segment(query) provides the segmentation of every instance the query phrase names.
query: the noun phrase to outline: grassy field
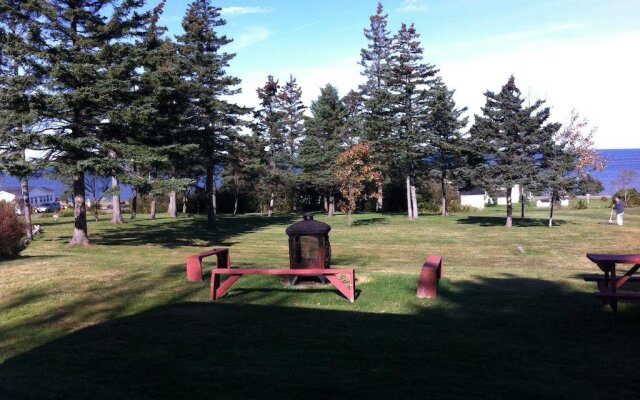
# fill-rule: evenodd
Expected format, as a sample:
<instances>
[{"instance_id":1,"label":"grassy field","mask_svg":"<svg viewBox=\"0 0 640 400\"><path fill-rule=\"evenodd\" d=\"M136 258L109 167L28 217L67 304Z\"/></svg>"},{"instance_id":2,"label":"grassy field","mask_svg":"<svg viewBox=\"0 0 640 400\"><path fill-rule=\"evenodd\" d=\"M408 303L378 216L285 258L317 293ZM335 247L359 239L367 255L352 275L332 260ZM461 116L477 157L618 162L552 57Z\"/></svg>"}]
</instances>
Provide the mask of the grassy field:
<instances>
[{"instance_id":1,"label":"grassy field","mask_svg":"<svg viewBox=\"0 0 640 400\"><path fill-rule=\"evenodd\" d=\"M594 297L595 284L582 282L581 275L598 270L585 256L586 252L640 253L640 209L627 209L624 228L608 224L609 209L559 210L554 228L547 228L547 211L528 211L526 220L515 218L513 229L504 228L504 210L494 209L480 213L422 217L411 223L402 215L363 214L355 217L355 226L347 229L345 216L315 218L331 224L332 266L356 269L357 299L352 305L329 286L288 286L276 277L252 276L241 279L224 298L212 305L208 300L208 281L190 283L185 280L185 256L211 246L229 246L233 266L286 267L288 254L285 228L300 216L259 217L255 216L221 217L217 233L206 232L202 219L186 218L130 221L116 228L105 221L89 223L92 247L68 247L72 221L39 216L45 233L15 260L0 262L0 399L164 399L210 397L225 399L300 398L337 399L341 398L536 399L640 399L640 389L636 380L640 355L634 348L640 336L640 303L621 304L617 320ZM434 253L442 255L445 268L437 299L415 299L416 282L424 256Z\"/></svg>"}]
</instances>

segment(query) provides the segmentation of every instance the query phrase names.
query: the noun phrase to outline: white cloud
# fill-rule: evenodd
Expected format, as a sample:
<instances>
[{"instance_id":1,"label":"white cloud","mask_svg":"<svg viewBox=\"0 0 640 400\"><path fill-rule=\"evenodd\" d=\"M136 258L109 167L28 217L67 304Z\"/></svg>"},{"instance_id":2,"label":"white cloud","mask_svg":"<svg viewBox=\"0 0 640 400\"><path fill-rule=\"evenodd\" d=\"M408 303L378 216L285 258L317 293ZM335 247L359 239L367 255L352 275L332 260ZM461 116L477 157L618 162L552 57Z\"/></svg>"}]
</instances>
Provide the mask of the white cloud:
<instances>
[{"instance_id":1,"label":"white cloud","mask_svg":"<svg viewBox=\"0 0 640 400\"><path fill-rule=\"evenodd\" d=\"M245 31L239 34L229 46L229 52L236 52L241 49L248 47L255 44L266 40L270 37L272 33L267 29L263 27L259 27L255 26L257 27L252 27Z\"/></svg>"},{"instance_id":2,"label":"white cloud","mask_svg":"<svg viewBox=\"0 0 640 400\"><path fill-rule=\"evenodd\" d=\"M558 40L536 40L523 43L517 50L483 50L482 55L466 58L459 57L457 61L438 65L448 86L456 90L455 100L459 106L468 106L472 123L474 113L479 113L485 101L483 94L486 90L499 91L512 73L516 77L516 83L526 97L547 99L547 106L553 107L551 117L556 121L563 122L571 110L575 109L593 125L600 127L594 137L596 146L600 148L640 148L640 135L636 115L637 96L640 91L640 79L636 73L640 68L640 60L633 51L640 42L640 30L591 38Z\"/></svg>"},{"instance_id":3,"label":"white cloud","mask_svg":"<svg viewBox=\"0 0 640 400\"><path fill-rule=\"evenodd\" d=\"M561 23L559 24L552 24L541 27L542 28L513 32L509 32L501 34L489 36L485 38L459 43L456 45L463 46L478 46L491 45L528 40L562 32L566 32L576 30L585 26L579 23Z\"/></svg>"},{"instance_id":4,"label":"white cloud","mask_svg":"<svg viewBox=\"0 0 640 400\"><path fill-rule=\"evenodd\" d=\"M399 9L400 11L405 12L428 12L429 8L427 5L425 0L404 0Z\"/></svg>"},{"instance_id":5,"label":"white cloud","mask_svg":"<svg viewBox=\"0 0 640 400\"><path fill-rule=\"evenodd\" d=\"M238 6L232 6L228 7L223 7L221 13L225 15L237 15L248 14L265 13L269 13L273 12L273 9L269 9L262 7L256 6L252 7Z\"/></svg>"}]
</instances>

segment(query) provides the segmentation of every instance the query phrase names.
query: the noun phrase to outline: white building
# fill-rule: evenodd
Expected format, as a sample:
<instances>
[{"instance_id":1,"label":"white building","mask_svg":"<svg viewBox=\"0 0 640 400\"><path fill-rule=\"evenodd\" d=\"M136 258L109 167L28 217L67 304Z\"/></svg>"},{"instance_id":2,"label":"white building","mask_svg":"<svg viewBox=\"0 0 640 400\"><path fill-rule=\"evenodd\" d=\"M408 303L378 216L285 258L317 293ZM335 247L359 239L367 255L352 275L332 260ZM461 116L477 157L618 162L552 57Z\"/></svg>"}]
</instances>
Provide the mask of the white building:
<instances>
[{"instance_id":1,"label":"white building","mask_svg":"<svg viewBox=\"0 0 640 400\"><path fill-rule=\"evenodd\" d=\"M479 209L483 209L487 203L488 196L485 190L479 187L472 188L474 189L459 192L460 196L460 204L464 206L468 206Z\"/></svg>"},{"instance_id":2,"label":"white building","mask_svg":"<svg viewBox=\"0 0 640 400\"><path fill-rule=\"evenodd\" d=\"M33 186L29 188L30 202L33 207L44 203L55 201L55 191L49 188L41 186ZM0 201L14 202L20 206L22 202L22 195L21 188L17 187L11 187L9 188L0 189Z\"/></svg>"}]
</instances>

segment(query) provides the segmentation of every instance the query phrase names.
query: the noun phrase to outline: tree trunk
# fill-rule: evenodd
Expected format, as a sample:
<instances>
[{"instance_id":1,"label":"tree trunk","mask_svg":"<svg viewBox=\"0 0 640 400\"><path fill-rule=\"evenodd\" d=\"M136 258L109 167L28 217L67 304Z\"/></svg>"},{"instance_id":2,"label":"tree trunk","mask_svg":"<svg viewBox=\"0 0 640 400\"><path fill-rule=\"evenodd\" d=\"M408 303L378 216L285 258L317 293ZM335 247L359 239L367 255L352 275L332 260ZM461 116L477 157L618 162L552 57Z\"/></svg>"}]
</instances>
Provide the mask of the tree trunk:
<instances>
[{"instance_id":1,"label":"tree trunk","mask_svg":"<svg viewBox=\"0 0 640 400\"><path fill-rule=\"evenodd\" d=\"M112 196L112 213L111 224L123 224L123 220L121 212L120 202L119 185L119 181L116 176L112 176L112 188L118 188L117 193Z\"/></svg>"},{"instance_id":2,"label":"tree trunk","mask_svg":"<svg viewBox=\"0 0 640 400\"><path fill-rule=\"evenodd\" d=\"M296 190L293 190L291 193L292 199L291 197L292 205L292 210L294 213L297 212L296 197L297 197Z\"/></svg>"},{"instance_id":3,"label":"tree trunk","mask_svg":"<svg viewBox=\"0 0 640 400\"><path fill-rule=\"evenodd\" d=\"M417 220L419 216L418 212L417 197L416 193L416 189L415 185L411 185L411 191L413 206L413 216L414 220Z\"/></svg>"},{"instance_id":4,"label":"tree trunk","mask_svg":"<svg viewBox=\"0 0 640 400\"><path fill-rule=\"evenodd\" d=\"M234 191L234 208L233 215L235 216L237 212L238 208L238 205L239 193L237 185Z\"/></svg>"},{"instance_id":5,"label":"tree trunk","mask_svg":"<svg viewBox=\"0 0 640 400\"><path fill-rule=\"evenodd\" d=\"M552 192L550 204L550 208L549 225L548 225L550 229L553 225L553 217L555 197L555 192L556 191Z\"/></svg>"},{"instance_id":6,"label":"tree trunk","mask_svg":"<svg viewBox=\"0 0 640 400\"><path fill-rule=\"evenodd\" d=\"M183 195L182 212L184 214L188 213L187 212L187 196L186 191Z\"/></svg>"},{"instance_id":7,"label":"tree trunk","mask_svg":"<svg viewBox=\"0 0 640 400\"><path fill-rule=\"evenodd\" d=\"M520 194L521 212L521 218L524 219L525 215L525 210L524 197L523 193Z\"/></svg>"},{"instance_id":8,"label":"tree trunk","mask_svg":"<svg viewBox=\"0 0 640 400\"><path fill-rule=\"evenodd\" d=\"M85 194L84 171L76 173L73 177L73 189L74 211L74 229L72 238L68 245L88 245L89 243L86 213Z\"/></svg>"},{"instance_id":9,"label":"tree trunk","mask_svg":"<svg viewBox=\"0 0 640 400\"><path fill-rule=\"evenodd\" d=\"M268 215L266 216L270 217L272 216L274 204L274 199L275 195L274 192L271 192L270 194L270 198L268 206Z\"/></svg>"},{"instance_id":10,"label":"tree trunk","mask_svg":"<svg viewBox=\"0 0 640 400\"><path fill-rule=\"evenodd\" d=\"M329 193L326 198L328 199L328 203L327 216L329 217L333 217L335 213L335 198L333 194L331 193Z\"/></svg>"},{"instance_id":11,"label":"tree trunk","mask_svg":"<svg viewBox=\"0 0 640 400\"><path fill-rule=\"evenodd\" d=\"M28 178L24 176L21 180L21 188L23 200L23 204L24 224L25 233L29 241L33 240L32 224L31 217L31 208L29 195Z\"/></svg>"},{"instance_id":12,"label":"tree trunk","mask_svg":"<svg viewBox=\"0 0 640 400\"><path fill-rule=\"evenodd\" d=\"M136 190L135 185L132 189L131 208L131 220L132 220L136 219L137 213L138 193L137 188Z\"/></svg>"},{"instance_id":13,"label":"tree trunk","mask_svg":"<svg viewBox=\"0 0 640 400\"><path fill-rule=\"evenodd\" d=\"M214 189L214 178L213 165L209 165L206 172L205 187L206 196L207 202L207 229L214 230L216 227L215 196Z\"/></svg>"},{"instance_id":14,"label":"tree trunk","mask_svg":"<svg viewBox=\"0 0 640 400\"><path fill-rule=\"evenodd\" d=\"M350 228L352 225L352 211L350 208L347 213L347 223Z\"/></svg>"},{"instance_id":15,"label":"tree trunk","mask_svg":"<svg viewBox=\"0 0 640 400\"><path fill-rule=\"evenodd\" d=\"M94 217L94 221L99 221L99 206L100 208L99 202L94 195L93 203L93 207Z\"/></svg>"},{"instance_id":16,"label":"tree trunk","mask_svg":"<svg viewBox=\"0 0 640 400\"><path fill-rule=\"evenodd\" d=\"M177 203L176 192L175 190L171 190L169 194L169 198L168 213L170 218L177 218Z\"/></svg>"},{"instance_id":17,"label":"tree trunk","mask_svg":"<svg viewBox=\"0 0 640 400\"><path fill-rule=\"evenodd\" d=\"M329 203L328 196L321 196L323 197L322 201L324 205L324 211L328 213L329 211Z\"/></svg>"},{"instance_id":18,"label":"tree trunk","mask_svg":"<svg viewBox=\"0 0 640 400\"><path fill-rule=\"evenodd\" d=\"M508 187L506 190L507 211L507 213L506 227L512 227L512 216L513 212L512 199L512 188Z\"/></svg>"},{"instance_id":19,"label":"tree trunk","mask_svg":"<svg viewBox=\"0 0 640 400\"><path fill-rule=\"evenodd\" d=\"M413 211L413 207L412 196L411 187L410 176L406 174L406 187L407 209L407 214L408 218L410 221L414 219Z\"/></svg>"},{"instance_id":20,"label":"tree trunk","mask_svg":"<svg viewBox=\"0 0 640 400\"><path fill-rule=\"evenodd\" d=\"M446 197L446 177L444 173L443 173L441 177L441 189L442 193L441 200L441 216L447 216L448 214L447 204Z\"/></svg>"},{"instance_id":21,"label":"tree trunk","mask_svg":"<svg viewBox=\"0 0 640 400\"><path fill-rule=\"evenodd\" d=\"M150 218L151 220L155 220L157 211L156 209L157 207L157 203L155 195L151 195L150 212Z\"/></svg>"},{"instance_id":22,"label":"tree trunk","mask_svg":"<svg viewBox=\"0 0 640 400\"><path fill-rule=\"evenodd\" d=\"M381 183L377 183L377 195L376 208L376 212L382 212L383 210L383 184Z\"/></svg>"}]
</instances>

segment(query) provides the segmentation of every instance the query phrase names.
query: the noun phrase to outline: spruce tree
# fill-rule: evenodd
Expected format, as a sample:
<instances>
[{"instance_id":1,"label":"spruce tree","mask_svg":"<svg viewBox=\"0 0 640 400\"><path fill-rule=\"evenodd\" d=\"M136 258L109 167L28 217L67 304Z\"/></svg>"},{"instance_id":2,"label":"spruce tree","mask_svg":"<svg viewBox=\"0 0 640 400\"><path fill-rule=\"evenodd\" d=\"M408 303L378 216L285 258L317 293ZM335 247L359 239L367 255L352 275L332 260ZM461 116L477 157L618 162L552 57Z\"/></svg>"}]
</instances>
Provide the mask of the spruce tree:
<instances>
[{"instance_id":1,"label":"spruce tree","mask_svg":"<svg viewBox=\"0 0 640 400\"><path fill-rule=\"evenodd\" d=\"M38 168L37 162L27 160L26 150L36 148L40 141L39 116L35 104L38 98L37 93L41 80L34 58L35 52L31 45L32 36L37 34L36 27L29 23L35 14L28 4L18 1L0 0L0 171L19 178L21 183L22 201L22 209L25 220L24 231L30 241L33 237L31 223L31 210L28 179Z\"/></svg>"},{"instance_id":2,"label":"spruce tree","mask_svg":"<svg viewBox=\"0 0 640 400\"><path fill-rule=\"evenodd\" d=\"M429 132L420 122L427 118L427 89L434 79L437 70L433 65L423 62L423 50L419 41L419 36L413 25L408 26L403 23L399 31L393 38L391 47L392 55L390 62L391 68L391 74L389 80L389 87L392 93L391 106L394 116L394 123L389 146L394 154L393 163L394 169L404 176L406 182L407 212L409 220L418 219L418 211L416 195L416 178L419 172L423 170L428 147L426 146L430 141Z\"/></svg>"},{"instance_id":3,"label":"spruce tree","mask_svg":"<svg viewBox=\"0 0 640 400\"><path fill-rule=\"evenodd\" d=\"M46 101L40 112L50 121L48 128L54 134L46 135L47 156L60 174L72 177L74 208L74 230L70 244L79 245L89 244L86 215L84 175L86 171L94 171L113 162L104 146L105 136L101 136L105 128L108 111L119 101L118 97L127 83L122 77L133 73L137 65L120 57L120 51L131 43L132 39L139 34L145 18L136 12L144 3L140 0L57 1L45 0L39 2L39 15L32 23L37 24L39 29L38 54L40 71L47 76L43 91L46 95Z\"/></svg>"},{"instance_id":4,"label":"spruce tree","mask_svg":"<svg viewBox=\"0 0 640 400\"><path fill-rule=\"evenodd\" d=\"M483 116L475 115L475 122L470 131L470 143L480 161L474 167L475 181L491 188L502 188L506 189L507 207L506 227L511 227L513 210L511 194L513 185L530 186L537 180L542 169L544 149L552 132L557 131L559 124L545 124L549 117L549 107L542 108L544 101L539 100L530 106L523 107L524 100L520 91L515 84L515 79L512 75L499 93L485 92L486 103L482 110Z\"/></svg>"},{"instance_id":5,"label":"spruce tree","mask_svg":"<svg viewBox=\"0 0 640 400\"><path fill-rule=\"evenodd\" d=\"M461 180L457 173L465 166L465 154L464 139L462 129L468 124L468 118L461 115L466 112L467 108L458 109L453 98L454 91L447 88L442 79L438 78L429 90L427 104L428 113L425 122L425 127L430 132L432 152L429 157L429 162L431 170L436 172L439 180L442 193L441 204L441 212L442 216L448 215L448 202L446 196L446 184L451 181L457 182Z\"/></svg>"},{"instance_id":6,"label":"spruce tree","mask_svg":"<svg viewBox=\"0 0 640 400\"><path fill-rule=\"evenodd\" d=\"M391 101L391 94L389 88L391 72L390 60L391 56L391 33L387 30L388 14L384 14L383 4L378 3L376 13L370 16L370 24L368 29L364 29L364 35L368 42L367 47L361 50L361 59L360 64L363 68L362 74L366 79L365 83L360 86L360 93L363 99L362 128L362 140L370 145L372 161L381 169L382 174L388 177L389 171L384 167L389 166L394 156L391 144L391 134L393 123L393 112L390 107ZM376 211L383 211L383 185L384 179L378 180Z\"/></svg>"},{"instance_id":7,"label":"spruce tree","mask_svg":"<svg viewBox=\"0 0 640 400\"><path fill-rule=\"evenodd\" d=\"M205 189L207 196L207 227L213 230L216 226L216 220L214 204L215 188L214 169L223 163L229 141L237 134L242 123L239 118L248 111L227 100L229 96L239 93L237 86L242 80L227 74L226 70L229 66L229 62L236 55L224 52L223 47L229 44L232 40L218 33L218 29L227 23L220 16L221 8L213 6L210 0L196 0L190 4L182 23L185 34L177 37L183 69L183 78L186 82L190 105L189 115L190 135L195 135L195 142L199 147L197 154L205 173Z\"/></svg>"},{"instance_id":8,"label":"spruce tree","mask_svg":"<svg viewBox=\"0 0 640 400\"><path fill-rule=\"evenodd\" d=\"M335 197L339 190L339 185L335 173L335 161L338 156L346 147L342 139L346 121L347 109L339 97L337 89L328 83L321 91L318 99L312 102L310 109L312 115L305 123L305 136L300 147L300 162L303 172L303 180L327 199L327 210L328 216L333 216L335 209Z\"/></svg>"},{"instance_id":9,"label":"spruce tree","mask_svg":"<svg viewBox=\"0 0 640 400\"><path fill-rule=\"evenodd\" d=\"M269 74L263 87L257 89L260 106L254 111L254 122L252 128L260 145L264 149L263 162L262 187L266 190L268 209L267 215L271 217L274 209L276 193L285 186L290 177L290 166L291 160L284 131L284 123L283 112L279 105L278 96L280 89L279 81Z\"/></svg>"}]
</instances>

